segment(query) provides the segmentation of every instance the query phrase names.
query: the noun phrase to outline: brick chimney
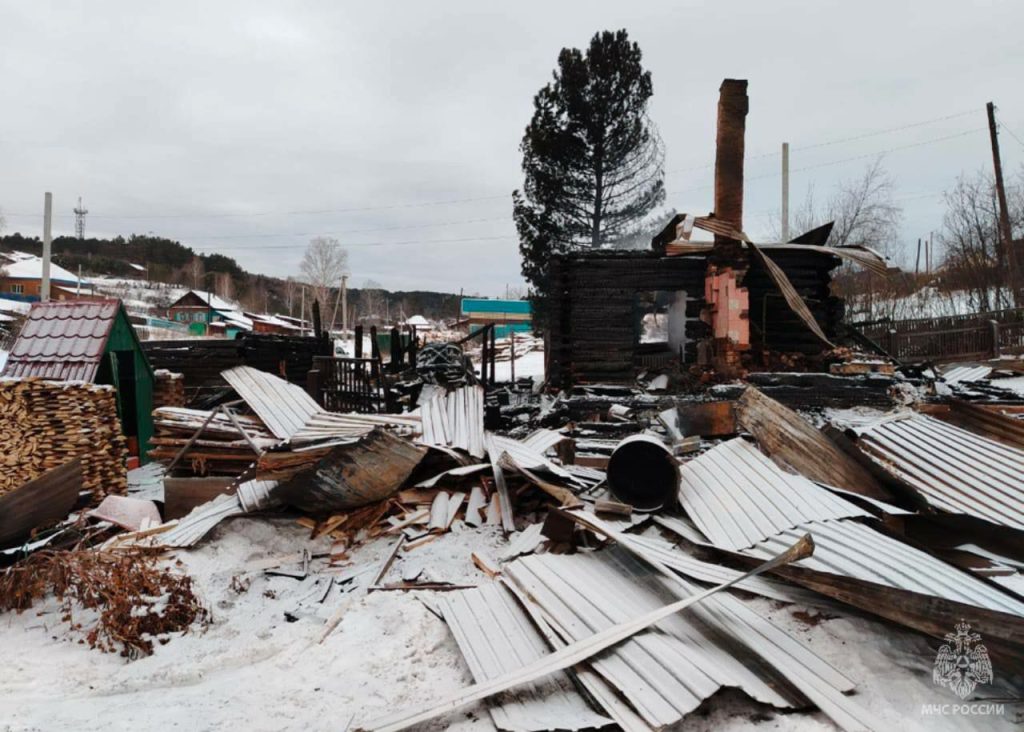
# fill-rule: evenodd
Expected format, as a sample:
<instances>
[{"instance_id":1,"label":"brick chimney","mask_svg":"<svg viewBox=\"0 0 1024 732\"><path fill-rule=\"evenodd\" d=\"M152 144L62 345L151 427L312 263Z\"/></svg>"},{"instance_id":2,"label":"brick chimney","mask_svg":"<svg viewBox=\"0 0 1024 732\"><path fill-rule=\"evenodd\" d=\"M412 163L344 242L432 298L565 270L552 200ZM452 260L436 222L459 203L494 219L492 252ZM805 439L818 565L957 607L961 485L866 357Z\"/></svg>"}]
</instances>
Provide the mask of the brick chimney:
<instances>
[{"instance_id":1,"label":"brick chimney","mask_svg":"<svg viewBox=\"0 0 1024 732\"><path fill-rule=\"evenodd\" d=\"M716 234L714 248L709 256L705 280L705 307L701 318L711 326L711 339L701 344L699 356L700 363L713 367L720 375L735 376L742 371L742 353L750 348L749 292L739 285L746 271L747 255L738 241ZM748 112L747 80L725 79L721 85L718 109L715 172L714 215L742 232L745 118Z\"/></svg>"}]
</instances>

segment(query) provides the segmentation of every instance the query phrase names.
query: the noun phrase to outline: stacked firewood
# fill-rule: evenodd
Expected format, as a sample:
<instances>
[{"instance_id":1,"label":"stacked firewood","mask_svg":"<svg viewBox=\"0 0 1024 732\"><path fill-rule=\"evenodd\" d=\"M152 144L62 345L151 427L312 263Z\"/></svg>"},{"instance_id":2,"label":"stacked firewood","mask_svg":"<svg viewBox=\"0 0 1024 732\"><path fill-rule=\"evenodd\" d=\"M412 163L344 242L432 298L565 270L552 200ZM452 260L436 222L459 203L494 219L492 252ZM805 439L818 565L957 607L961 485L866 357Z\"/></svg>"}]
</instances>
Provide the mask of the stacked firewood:
<instances>
[{"instance_id":1,"label":"stacked firewood","mask_svg":"<svg viewBox=\"0 0 1024 732\"><path fill-rule=\"evenodd\" d=\"M175 373L165 369L157 369L154 373L154 385L153 404L154 408L165 407L184 407L186 403L185 383L183 374Z\"/></svg>"},{"instance_id":2,"label":"stacked firewood","mask_svg":"<svg viewBox=\"0 0 1024 732\"><path fill-rule=\"evenodd\" d=\"M0 495L13 489L78 456L82 459L83 488L92 491L96 501L110 494L124 494L127 488L127 448L118 417L114 388L81 383L52 382L40 379L13 379L0 381L0 475Z\"/></svg>"},{"instance_id":3,"label":"stacked firewood","mask_svg":"<svg viewBox=\"0 0 1024 732\"><path fill-rule=\"evenodd\" d=\"M257 448L262 451L279 442L256 417L234 414L234 419L220 411L210 419L211 412L177 407L162 407L153 411L155 435L150 441L152 448L149 452L150 459L169 464L206 423L205 427L175 469L175 473L190 472L196 475L239 475L257 459Z\"/></svg>"}]
</instances>

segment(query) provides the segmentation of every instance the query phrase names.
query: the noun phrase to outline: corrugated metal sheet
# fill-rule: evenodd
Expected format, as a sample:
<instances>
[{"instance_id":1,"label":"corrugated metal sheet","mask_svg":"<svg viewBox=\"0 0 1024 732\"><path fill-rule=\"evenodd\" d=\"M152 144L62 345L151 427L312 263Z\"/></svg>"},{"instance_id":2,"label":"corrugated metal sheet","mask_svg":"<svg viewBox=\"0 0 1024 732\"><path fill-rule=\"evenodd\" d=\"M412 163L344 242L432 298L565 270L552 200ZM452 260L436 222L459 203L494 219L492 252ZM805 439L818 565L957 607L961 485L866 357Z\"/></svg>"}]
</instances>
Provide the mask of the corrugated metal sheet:
<instances>
[{"instance_id":1,"label":"corrugated metal sheet","mask_svg":"<svg viewBox=\"0 0 1024 732\"><path fill-rule=\"evenodd\" d=\"M721 565L700 560L665 541L651 537L635 536L634 541L653 557L674 570L694 580L711 585L721 584L741 576L743 572ZM735 585L736 589L759 595L784 602L812 605L822 604L823 599L821 595L787 583L756 576L747 579Z\"/></svg>"},{"instance_id":2,"label":"corrugated metal sheet","mask_svg":"<svg viewBox=\"0 0 1024 732\"><path fill-rule=\"evenodd\" d=\"M332 441L341 438L359 438L366 435L376 427L383 427L400 436L411 437L420 433L421 427L420 417L413 415L384 415L351 413L345 414L321 411L312 416L291 439L291 445L303 445L318 442L310 447L317 447L324 441Z\"/></svg>"},{"instance_id":3,"label":"corrugated metal sheet","mask_svg":"<svg viewBox=\"0 0 1024 732\"><path fill-rule=\"evenodd\" d=\"M801 476L784 472L752 444L738 438L724 443L683 465L680 492L680 503L704 534L717 546L735 550L750 546L780 532L802 523L856 516L870 516L867 512Z\"/></svg>"},{"instance_id":4,"label":"corrugated metal sheet","mask_svg":"<svg viewBox=\"0 0 1024 732\"><path fill-rule=\"evenodd\" d=\"M987 366L956 366L942 373L943 380L948 384L954 384L962 382L972 382L988 378L993 369Z\"/></svg>"},{"instance_id":5,"label":"corrugated metal sheet","mask_svg":"<svg viewBox=\"0 0 1024 732\"><path fill-rule=\"evenodd\" d=\"M297 434L313 416L323 411L317 403L305 390L274 375L248 366L239 366L222 372L222 376L264 423L271 432L280 439L288 439Z\"/></svg>"},{"instance_id":6,"label":"corrugated metal sheet","mask_svg":"<svg viewBox=\"0 0 1024 732\"><path fill-rule=\"evenodd\" d=\"M793 702L772 688L772 684L727 652L691 614L680 614L657 624L657 628L644 631L594 659L590 665L621 693L651 727L675 724L723 686L737 686L757 700L785 709ZM579 641L602 630L668 604L677 599L664 584L662 577L615 548L593 554L528 556L506 566L505 574L549 616L556 631L570 642Z\"/></svg>"},{"instance_id":7,"label":"corrugated metal sheet","mask_svg":"<svg viewBox=\"0 0 1024 732\"><path fill-rule=\"evenodd\" d=\"M461 449L478 458L483 457L485 453L483 420L484 404L484 389L479 386L467 386L455 390L446 395L436 394L420 406L420 415L422 427L421 443L430 446L446 446Z\"/></svg>"},{"instance_id":8,"label":"corrugated metal sheet","mask_svg":"<svg viewBox=\"0 0 1024 732\"><path fill-rule=\"evenodd\" d=\"M706 699L721 683L737 686L753 697L778 705L803 702L796 688L841 727L848 729L881 729L880 723L866 710L843 694L853 689L852 682L802 644L759 615L734 596L718 594L640 634L591 661L593 669L619 690L649 725L658 726L671 719L681 719L703 694ZM506 566L505 573L543 609L543 615L560 635L574 641L623 620L631 619L674 600L696 594L700 589L666 569L635 560L622 546L588 554L531 556ZM719 644L721 638L729 638L729 650ZM751 663L752 654L766 663Z\"/></svg>"},{"instance_id":9,"label":"corrugated metal sheet","mask_svg":"<svg viewBox=\"0 0 1024 732\"><path fill-rule=\"evenodd\" d=\"M3 371L3 376L18 377L37 377L62 381L93 381L95 377L120 306L119 300L112 299L99 301L54 301L34 304L29 312L18 338L13 345Z\"/></svg>"},{"instance_id":10,"label":"corrugated metal sheet","mask_svg":"<svg viewBox=\"0 0 1024 732\"><path fill-rule=\"evenodd\" d=\"M816 548L812 556L799 562L796 566L934 596L978 607L1024 616L1024 604L966 572L856 521L841 520L806 524L785 531L742 552L763 559L770 558L808 532L812 535Z\"/></svg>"},{"instance_id":11,"label":"corrugated metal sheet","mask_svg":"<svg viewBox=\"0 0 1024 732\"><path fill-rule=\"evenodd\" d=\"M437 603L457 642L475 680L479 682L498 678L548 654L550 648L510 592L500 584L489 584L470 590L440 594ZM613 721L593 711L575 688L567 673L560 672L494 698L488 705L493 722L499 729L520 732L539 730L572 730L601 727Z\"/></svg>"},{"instance_id":12,"label":"corrugated metal sheet","mask_svg":"<svg viewBox=\"0 0 1024 732\"><path fill-rule=\"evenodd\" d=\"M277 486L277 481L251 480L239 485L234 494L221 494L206 503L196 507L186 516L178 520L176 525L168 531L155 535L151 540L143 539L158 546L177 547L189 547L197 543L222 521L227 518L270 507L276 502L271 495L273 488Z\"/></svg>"},{"instance_id":13,"label":"corrugated metal sheet","mask_svg":"<svg viewBox=\"0 0 1024 732\"><path fill-rule=\"evenodd\" d=\"M738 651L748 665L755 658L759 658L783 677L842 728L851 730L882 729L883 725L871 712L844 695L853 689L852 682L798 641L755 612L747 605L731 594L717 593L687 611L723 636L729 638L743 648ZM668 586L676 597L690 597L700 589L682 578L645 549L632 535L616 531L596 516L578 514L578 521L615 540L622 549L659 571L661 578L669 578ZM757 668L768 668L760 663Z\"/></svg>"},{"instance_id":14,"label":"corrugated metal sheet","mask_svg":"<svg viewBox=\"0 0 1024 732\"><path fill-rule=\"evenodd\" d=\"M929 416L914 414L903 418L885 421L860 430L857 446L883 468L918 492L935 508L952 513L964 514L1024 531L1024 451L993 441Z\"/></svg>"}]
</instances>

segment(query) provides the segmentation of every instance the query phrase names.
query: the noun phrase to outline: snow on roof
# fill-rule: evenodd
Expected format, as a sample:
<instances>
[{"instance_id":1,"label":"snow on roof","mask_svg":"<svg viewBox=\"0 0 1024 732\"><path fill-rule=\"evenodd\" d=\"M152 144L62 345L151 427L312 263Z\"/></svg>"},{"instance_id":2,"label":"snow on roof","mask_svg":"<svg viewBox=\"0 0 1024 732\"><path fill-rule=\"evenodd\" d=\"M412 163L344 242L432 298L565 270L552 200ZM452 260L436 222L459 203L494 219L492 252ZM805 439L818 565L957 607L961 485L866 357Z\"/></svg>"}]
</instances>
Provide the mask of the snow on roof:
<instances>
[{"instance_id":1,"label":"snow on roof","mask_svg":"<svg viewBox=\"0 0 1024 732\"><path fill-rule=\"evenodd\" d=\"M132 263L128 263L130 267L137 271L144 272L146 271L146 266L138 264Z\"/></svg>"},{"instance_id":2,"label":"snow on roof","mask_svg":"<svg viewBox=\"0 0 1024 732\"><path fill-rule=\"evenodd\" d=\"M291 322L275 315L246 313L246 316L262 323L284 328L294 329L298 330L298 326Z\"/></svg>"},{"instance_id":3,"label":"snow on roof","mask_svg":"<svg viewBox=\"0 0 1024 732\"><path fill-rule=\"evenodd\" d=\"M0 293L0 311L11 313L27 314L30 311L32 303L25 301L9 299L4 297Z\"/></svg>"},{"instance_id":4,"label":"snow on roof","mask_svg":"<svg viewBox=\"0 0 1024 732\"><path fill-rule=\"evenodd\" d=\"M233 311L241 313L241 309L238 304L225 300L207 291L194 289L189 291L201 300L205 304L217 311Z\"/></svg>"},{"instance_id":5,"label":"snow on roof","mask_svg":"<svg viewBox=\"0 0 1024 732\"><path fill-rule=\"evenodd\" d=\"M406 325L418 327L431 327L432 324L423 316L418 314L410 317L405 321Z\"/></svg>"},{"instance_id":6,"label":"snow on roof","mask_svg":"<svg viewBox=\"0 0 1024 732\"><path fill-rule=\"evenodd\" d=\"M232 325L243 328L247 330L251 330L253 326L253 321L238 310L224 310L215 306L214 309L223 317L225 321Z\"/></svg>"},{"instance_id":7,"label":"snow on roof","mask_svg":"<svg viewBox=\"0 0 1024 732\"><path fill-rule=\"evenodd\" d=\"M0 252L0 267L6 272L6 276L11 278L42 279L42 258L28 253L17 251L10 252ZM77 284L79 280L76 275L61 267L51 262L50 267L50 278L52 282L60 282L66 284ZM87 280L83 279L82 284L88 284Z\"/></svg>"}]
</instances>

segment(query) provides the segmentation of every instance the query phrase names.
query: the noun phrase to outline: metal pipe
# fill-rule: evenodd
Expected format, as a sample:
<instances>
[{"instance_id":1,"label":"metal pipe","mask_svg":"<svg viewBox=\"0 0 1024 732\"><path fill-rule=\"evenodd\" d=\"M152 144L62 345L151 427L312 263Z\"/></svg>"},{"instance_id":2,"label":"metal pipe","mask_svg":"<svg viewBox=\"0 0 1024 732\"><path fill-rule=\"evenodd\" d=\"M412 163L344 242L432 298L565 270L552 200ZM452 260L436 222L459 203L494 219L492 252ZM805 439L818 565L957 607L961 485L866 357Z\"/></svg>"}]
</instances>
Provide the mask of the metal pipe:
<instances>
[{"instance_id":1,"label":"metal pipe","mask_svg":"<svg viewBox=\"0 0 1024 732\"><path fill-rule=\"evenodd\" d=\"M607 468L607 481L612 494L621 501L641 510L651 510L675 503L679 488L680 478L679 463L666 446L657 438L642 434L627 437L617 445L609 460Z\"/></svg>"}]
</instances>

